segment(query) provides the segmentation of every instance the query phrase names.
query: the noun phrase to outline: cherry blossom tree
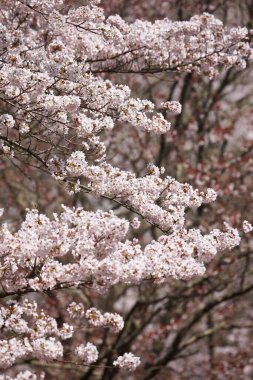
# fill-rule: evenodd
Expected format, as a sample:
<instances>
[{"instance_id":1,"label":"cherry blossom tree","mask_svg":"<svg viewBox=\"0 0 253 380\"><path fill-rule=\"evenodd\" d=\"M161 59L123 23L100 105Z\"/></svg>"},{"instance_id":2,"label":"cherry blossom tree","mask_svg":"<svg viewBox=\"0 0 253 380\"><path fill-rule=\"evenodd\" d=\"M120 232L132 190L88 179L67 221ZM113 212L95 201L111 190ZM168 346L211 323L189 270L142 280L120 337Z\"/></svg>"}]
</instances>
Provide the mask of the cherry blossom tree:
<instances>
[{"instance_id":1,"label":"cherry blossom tree","mask_svg":"<svg viewBox=\"0 0 253 380\"><path fill-rule=\"evenodd\" d=\"M203 225L195 222L214 201L224 185L217 175L212 181L211 171L220 172L223 168L224 141L216 148L221 150L220 162L207 161L208 147L225 131L222 123L205 136L203 130L214 122L209 112L217 103L231 76L241 75L251 60L250 33L246 27L226 27L221 20L206 12L181 21L172 21L167 18L149 21L140 18L130 22L118 15L107 15L95 0L83 4L67 1L10 0L1 3L0 86L0 133L3 176L3 186L11 190L7 195L16 198L16 190L10 187L13 170L20 174L13 182L25 181L17 188L32 188L36 192L41 186L47 193L41 205L24 210L22 201L11 207L12 201L3 202L1 212L2 227L0 237L1 271L1 339L0 343L2 379L31 379L56 378L62 370L78 379L98 378L108 379L120 373L121 378L133 379L131 372L140 368L142 358L148 355L142 346L140 334L159 312L175 302L178 296L169 299L162 294L157 300L147 297L134 303L124 321L121 314L95 307L93 298L102 298L111 291L124 292L145 286L164 289L181 280L185 286L177 290L183 300L187 295L187 284L192 279L201 287L207 264L223 251L232 250L241 243L241 235L253 229L247 220L239 220L242 229L235 228L224 218L224 227L215 225L210 216L203 215ZM182 343L183 334L187 329L185 325L175 336L171 348L152 365L148 361L141 375L144 380L154 378L173 356L187 348L189 340ZM153 81L158 75L169 76L175 85L168 94L162 92L156 100L151 93L160 82L148 86L150 96L134 96L130 89L131 84L136 85L135 77ZM214 84L202 101L188 103L197 113L197 150L193 149L195 121L185 115L185 94L190 84L196 95L200 79L207 86ZM145 320L138 333L120 340L129 328L128 324L135 312L140 313L147 305L152 305L152 311L146 310ZM223 295L204 305L200 302L198 313L188 321L188 329L206 312L230 297ZM187 151L183 159L170 148L174 138ZM171 167L182 163L179 175L169 175L167 168L171 161ZM251 290L252 286L243 284L234 296ZM226 162L228 168L242 161L230 157ZM198 159L195 169L192 158L185 160L192 150ZM56 197L57 207L48 208ZM247 154L248 148L240 154L242 160ZM233 191L233 181L228 188Z\"/></svg>"}]
</instances>

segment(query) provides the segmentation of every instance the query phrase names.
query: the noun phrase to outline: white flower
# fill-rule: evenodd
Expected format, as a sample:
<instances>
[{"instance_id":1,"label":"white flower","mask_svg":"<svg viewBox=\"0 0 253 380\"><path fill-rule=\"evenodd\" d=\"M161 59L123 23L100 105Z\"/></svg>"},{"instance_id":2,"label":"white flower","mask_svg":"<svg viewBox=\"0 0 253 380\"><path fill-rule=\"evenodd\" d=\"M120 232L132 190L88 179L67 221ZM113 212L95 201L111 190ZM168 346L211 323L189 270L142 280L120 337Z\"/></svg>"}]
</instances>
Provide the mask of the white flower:
<instances>
[{"instance_id":1,"label":"white flower","mask_svg":"<svg viewBox=\"0 0 253 380\"><path fill-rule=\"evenodd\" d=\"M12 128L15 126L15 121L12 115L8 114L2 114L4 115L0 115L0 128L3 124L6 127L11 129Z\"/></svg>"},{"instance_id":2,"label":"white flower","mask_svg":"<svg viewBox=\"0 0 253 380\"><path fill-rule=\"evenodd\" d=\"M63 348L62 344L53 337L51 337L47 339L46 338L42 338L36 339L31 342L33 349L33 354L39 359L49 359L54 360L62 358L63 354Z\"/></svg>"},{"instance_id":3,"label":"white flower","mask_svg":"<svg viewBox=\"0 0 253 380\"><path fill-rule=\"evenodd\" d=\"M100 311L94 307L87 310L85 315L89 323L94 326L102 326L104 323L104 318Z\"/></svg>"},{"instance_id":4,"label":"white flower","mask_svg":"<svg viewBox=\"0 0 253 380\"><path fill-rule=\"evenodd\" d=\"M175 114L180 114L182 110L182 108L181 104L177 101L168 101L166 102L165 102L161 104L162 108L166 109L170 112L171 112Z\"/></svg>"},{"instance_id":5,"label":"white flower","mask_svg":"<svg viewBox=\"0 0 253 380\"><path fill-rule=\"evenodd\" d=\"M132 228L134 229L138 229L140 227L141 223L137 217L136 217L132 219L131 223L130 223Z\"/></svg>"},{"instance_id":6,"label":"white flower","mask_svg":"<svg viewBox=\"0 0 253 380\"><path fill-rule=\"evenodd\" d=\"M73 326L70 325L66 323L63 323L63 325L58 331L58 333L62 340L68 339L72 337L73 336L73 332L74 332Z\"/></svg>"},{"instance_id":7,"label":"white flower","mask_svg":"<svg viewBox=\"0 0 253 380\"><path fill-rule=\"evenodd\" d=\"M253 231L253 227L251 223L250 223L246 220L244 220L243 223L243 230L245 234L249 233L249 232Z\"/></svg>"},{"instance_id":8,"label":"white flower","mask_svg":"<svg viewBox=\"0 0 253 380\"><path fill-rule=\"evenodd\" d=\"M105 328L106 326L111 327L114 332L118 332L123 329L124 325L124 321L122 317L118 314L114 313L105 313L103 317L104 317L104 324Z\"/></svg>"},{"instance_id":9,"label":"white flower","mask_svg":"<svg viewBox=\"0 0 253 380\"><path fill-rule=\"evenodd\" d=\"M129 371L134 371L140 364L140 358L136 356L135 356L131 353L126 353L122 356L119 356L113 363L114 366L117 366L123 369L125 369Z\"/></svg>"},{"instance_id":10,"label":"white flower","mask_svg":"<svg viewBox=\"0 0 253 380\"><path fill-rule=\"evenodd\" d=\"M69 172L76 175L82 175L85 168L86 168L87 164L86 158L84 153L81 151L74 151L68 159L66 168L68 172Z\"/></svg>"},{"instance_id":11,"label":"white flower","mask_svg":"<svg viewBox=\"0 0 253 380\"><path fill-rule=\"evenodd\" d=\"M84 314L84 309L83 304L79 303L77 304L76 302L72 302L68 307L67 310L69 314L71 317L72 318L82 317Z\"/></svg>"},{"instance_id":12,"label":"white flower","mask_svg":"<svg viewBox=\"0 0 253 380\"><path fill-rule=\"evenodd\" d=\"M96 346L91 343L87 343L86 345L82 344L75 349L75 352L78 357L85 363L90 364L96 362L98 358L98 351L96 347Z\"/></svg>"}]
</instances>

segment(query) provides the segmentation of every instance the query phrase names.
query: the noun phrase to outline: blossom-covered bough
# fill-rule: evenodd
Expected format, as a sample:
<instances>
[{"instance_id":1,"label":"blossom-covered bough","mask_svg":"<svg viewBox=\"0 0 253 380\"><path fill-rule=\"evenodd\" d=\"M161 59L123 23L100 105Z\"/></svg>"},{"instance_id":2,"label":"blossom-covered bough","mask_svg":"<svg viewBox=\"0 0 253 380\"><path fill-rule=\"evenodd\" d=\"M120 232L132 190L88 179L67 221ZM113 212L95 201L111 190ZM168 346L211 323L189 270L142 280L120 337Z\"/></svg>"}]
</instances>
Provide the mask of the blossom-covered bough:
<instances>
[{"instance_id":1,"label":"blossom-covered bough","mask_svg":"<svg viewBox=\"0 0 253 380\"><path fill-rule=\"evenodd\" d=\"M215 17L206 13L184 22L173 22L167 19L151 22L138 20L130 24L117 15L106 18L97 1L89 1L86 6L68 7L63 0L42 1L32 0L4 0L1 4L0 27L0 153L21 170L25 164L51 175L72 195L83 191L110 204L110 210L88 211L81 207L71 208L62 205L62 211L49 217L36 210L28 210L19 229L4 222L5 210L1 211L0 254L0 278L2 306L0 310L0 325L2 333L0 344L0 365L5 370L20 362L32 367L15 375L17 379L38 379L44 375L30 372L37 359L55 364L76 366L103 365L103 346L99 357L99 348L91 342L79 342L77 346L67 345L71 352L64 352L64 341L70 339L82 328L103 328L116 333L125 328L121 315L110 313L102 313L93 307L85 311L82 304L72 303L68 306L67 322L61 323L24 297L33 294L50 295L50 292L71 288L78 290L88 288L103 294L116 284L139 284L144 281L159 284L173 279L187 279L205 274L205 266L219 251L233 248L240 243L239 231L226 224L224 231L214 228L207 235L199 228L187 228L186 211L216 200L216 192L210 188L201 191L164 174L164 169L151 164L142 176L115 166L110 161L110 138L114 127L124 128L126 124L137 130L159 135L169 132L171 125L165 114L178 115L182 110L178 101L166 101L157 106L148 100L131 97L131 90L125 85L115 84L105 77L109 73L133 73L137 74L171 72L203 73L212 78L218 74L220 67L244 69L253 55L247 29L239 27L228 29ZM143 245L137 238L129 239L129 230L139 228L140 223L149 223L159 231L160 237ZM132 371L140 364L140 359L128 351L118 355L113 353L110 365ZM138 216L131 222L113 212L115 205L125 208ZM243 229L250 231L252 227L245 220ZM0 379L10 379L4 373Z\"/></svg>"}]
</instances>

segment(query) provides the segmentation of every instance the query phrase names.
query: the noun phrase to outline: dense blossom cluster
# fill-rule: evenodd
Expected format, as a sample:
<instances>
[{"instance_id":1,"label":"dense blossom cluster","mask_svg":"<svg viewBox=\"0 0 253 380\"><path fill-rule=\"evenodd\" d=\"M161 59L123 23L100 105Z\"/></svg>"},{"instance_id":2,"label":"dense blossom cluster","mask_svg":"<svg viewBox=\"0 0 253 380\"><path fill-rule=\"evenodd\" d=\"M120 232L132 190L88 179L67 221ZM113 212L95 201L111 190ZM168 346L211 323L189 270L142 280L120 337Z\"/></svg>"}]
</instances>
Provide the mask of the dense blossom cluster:
<instances>
[{"instance_id":1,"label":"dense blossom cluster","mask_svg":"<svg viewBox=\"0 0 253 380\"><path fill-rule=\"evenodd\" d=\"M43 11L47 26L54 36L49 41L47 48L47 53L51 60L58 63L58 72L72 69L73 62L81 62L81 68L87 71L144 71L148 68L151 72L161 68L165 69L178 69L199 70L199 62L201 69L213 74L218 64L245 66L244 58L250 54L249 46L245 40L248 31L244 28L233 28L229 30L225 29L221 21L206 13L200 16L195 16L186 22L172 22L166 19L152 23L139 20L129 25L119 15L111 16L106 19L101 9L91 1L89 5L70 10L67 15L60 12L63 3L48 2L47 7L39 1L27 2L27 5L31 5L35 11ZM13 1L13 5L19 8L20 13L26 11L25 5L18 1ZM238 49L233 48L239 43ZM78 32L79 39L75 39ZM78 64L74 70L78 71ZM87 33L79 33L83 31Z\"/></svg>"},{"instance_id":2,"label":"dense blossom cluster","mask_svg":"<svg viewBox=\"0 0 253 380\"><path fill-rule=\"evenodd\" d=\"M103 131L112 129L115 123L129 123L137 128L160 134L170 130L170 124L161 113L155 113L154 104L150 101L130 98L130 88L124 85L116 85L111 82L93 74L99 72L146 72L157 72L167 70L192 71L205 71L212 75L216 73L220 65L244 68L247 60L253 56L248 39L248 32L246 28L233 28L229 30L224 27L221 21L208 14L192 17L190 21L174 22L167 19L152 23L140 20L129 24L116 15L105 18L102 9L92 0L88 5L70 9L67 13L62 1L27 1L11 0L2 4L0 19L2 23L0 31L0 82L1 88L0 99L4 112L0 119L0 133L8 147L24 151L28 137L38 143L44 142L54 146L49 153L61 152L59 144L52 140L53 136L58 142L60 135L73 143L75 137L90 158L104 158L105 148L99 136ZM166 101L163 106L171 112L177 114L181 112L180 103L173 101ZM45 154L40 153L39 157L45 161ZM7 130L12 130L12 135L8 135ZM38 157L37 151L34 159ZM61 148L66 147L66 142Z\"/></svg>"},{"instance_id":3,"label":"dense blossom cluster","mask_svg":"<svg viewBox=\"0 0 253 380\"><path fill-rule=\"evenodd\" d=\"M12 301L4 307L1 307L0 312L0 322L1 328L7 338L0 340L0 368L7 368L14 364L18 359L32 357L46 360L47 359L60 359L63 355L63 346L59 339L67 339L73 334L73 330L66 336L62 335L62 331L67 329L67 324L62 328L64 329L58 328L56 320L37 308L37 304L34 302L29 302L26 300L21 304ZM9 334L11 333L13 337Z\"/></svg>"},{"instance_id":4,"label":"dense blossom cluster","mask_svg":"<svg viewBox=\"0 0 253 380\"><path fill-rule=\"evenodd\" d=\"M61 171L77 176L83 175L88 181L88 189L98 195L105 195L113 199L117 198L121 198L134 210L141 214L147 220L165 230L182 228L185 222L184 217L186 207L199 207L204 203L208 203L214 201L217 195L214 190L208 188L206 192L201 192L188 184L182 184L170 177L162 179L161 175L163 171L153 165L149 166L147 176L138 179L134 173L120 170L106 163L98 165L89 165L83 152L79 151L71 154L67 161L66 168L62 167Z\"/></svg>"},{"instance_id":5,"label":"dense blossom cluster","mask_svg":"<svg viewBox=\"0 0 253 380\"><path fill-rule=\"evenodd\" d=\"M0 232L1 282L6 294L17 291L25 292L31 289L37 291L81 284L90 285L99 292L103 292L119 282L130 283L138 283L144 279L154 279L159 282L165 281L170 278L187 278L204 273L205 269L203 263L209 261L219 250L230 249L239 244L240 240L238 231L226 225L226 233L216 229L204 236L199 229L187 229L181 225L181 220L175 222L178 227L168 235L163 235L156 241L149 242L143 250L136 239L132 241L125 240L129 227L129 221L117 217L111 212L87 212L80 208L73 210L65 208L59 216L55 214L52 220L34 210L28 211L26 218L18 231L12 233L5 223ZM110 314L95 317L98 324L113 326L118 330L122 322ZM188 205L192 199L184 198L180 200ZM202 200L203 196L197 195L197 201Z\"/></svg>"},{"instance_id":6,"label":"dense blossom cluster","mask_svg":"<svg viewBox=\"0 0 253 380\"><path fill-rule=\"evenodd\" d=\"M2 27L2 36L6 34L7 38L2 38L4 51L13 39L15 43L11 51L6 52L3 58L8 62L15 63L19 67L23 60L23 53L30 63L29 71L35 64L46 67L54 74L72 74L82 71L90 72L111 71L150 71L179 69L180 70L204 70L212 74L220 64L229 66L234 65L245 67L244 58L251 54L247 40L248 32L246 28L233 28L229 30L223 27L222 22L211 15L206 13L192 17L189 21L179 22L173 22L167 19L158 20L154 23L138 20L133 23L129 24L118 15L111 16L106 19L101 8L95 5L95 1L89 1L88 5L69 10L67 14L61 11L63 7L62 1L28 1L11 0L13 8L3 4L3 15L7 15L11 21L11 15L18 11L21 17L30 10L30 16L18 32L13 34L8 31L8 25ZM39 24L50 32L46 47L41 44L43 36L39 33L34 35L35 39L31 41L22 31L31 26L36 30L34 16ZM78 104L73 96L73 101L66 101L71 111L75 110ZM30 51L30 47L37 47L37 52ZM52 63L51 68L48 64L49 59ZM14 25L18 25L17 19Z\"/></svg>"}]
</instances>

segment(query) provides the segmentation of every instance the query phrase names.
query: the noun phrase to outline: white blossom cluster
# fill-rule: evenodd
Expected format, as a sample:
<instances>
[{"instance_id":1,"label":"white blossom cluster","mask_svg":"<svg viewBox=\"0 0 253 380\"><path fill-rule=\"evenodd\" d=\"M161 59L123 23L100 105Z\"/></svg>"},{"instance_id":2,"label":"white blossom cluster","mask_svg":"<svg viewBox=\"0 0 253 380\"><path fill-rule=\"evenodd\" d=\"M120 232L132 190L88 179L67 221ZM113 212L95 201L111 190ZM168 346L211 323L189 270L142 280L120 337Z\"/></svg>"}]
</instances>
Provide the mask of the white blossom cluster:
<instances>
[{"instance_id":1,"label":"white blossom cluster","mask_svg":"<svg viewBox=\"0 0 253 380\"><path fill-rule=\"evenodd\" d=\"M39 375L38 375L27 370L26 371L20 372L16 375L15 374L15 378L7 375L0 375L0 380L44 380L45 377L43 373L42 373Z\"/></svg>"},{"instance_id":2,"label":"white blossom cluster","mask_svg":"<svg viewBox=\"0 0 253 380\"><path fill-rule=\"evenodd\" d=\"M75 327L65 322L59 328L55 319L39 309L35 301L31 302L26 299L20 303L13 301L7 301L6 305L0 308L0 326L3 336L0 342L0 369L6 369L12 366L17 361L21 359L35 358L43 360L51 360L62 361L64 350L63 341L69 339L73 336ZM115 313L105 313L103 316L96 308L91 308L86 311L86 318L91 326L110 327L114 332L118 332L125 326L122 317ZM87 342L76 347L73 354L85 364L90 364L97 361L99 353L97 348L94 344ZM82 304L73 303L68 306L68 312L75 317L82 318L84 309ZM24 380L43 380L43 374L38 377L29 371L19 372L17 379ZM9 377L0 376L0 379L7 380L12 379ZM95 322L100 318L100 324ZM8 334L12 334L11 339Z\"/></svg>"},{"instance_id":3,"label":"white blossom cluster","mask_svg":"<svg viewBox=\"0 0 253 380\"><path fill-rule=\"evenodd\" d=\"M131 220L131 224L130 222L132 228L134 229L138 229L139 228L141 224L140 220L136 217L135 217Z\"/></svg>"},{"instance_id":4,"label":"white blossom cluster","mask_svg":"<svg viewBox=\"0 0 253 380\"><path fill-rule=\"evenodd\" d=\"M2 114L4 115L0 115L0 129L2 129L4 127L9 128L13 128L15 124L15 121L12 115L8 114Z\"/></svg>"},{"instance_id":5,"label":"white blossom cluster","mask_svg":"<svg viewBox=\"0 0 253 380\"><path fill-rule=\"evenodd\" d=\"M113 365L129 371L134 371L140 364L140 358L136 356L135 356L131 353L126 353L122 356L119 356L113 363Z\"/></svg>"},{"instance_id":6,"label":"white blossom cluster","mask_svg":"<svg viewBox=\"0 0 253 380\"><path fill-rule=\"evenodd\" d=\"M124 321L123 319L119 314L115 313L106 313L102 314L99 310L94 307L90 308L84 313L84 308L82 304L80 303L78 304L74 302L73 302L68 306L67 310L70 316L74 319L83 317L85 314L85 317L90 325L96 327L105 327L103 328L109 327L111 328L113 332L118 332L123 329L124 325Z\"/></svg>"},{"instance_id":7,"label":"white blossom cluster","mask_svg":"<svg viewBox=\"0 0 253 380\"><path fill-rule=\"evenodd\" d=\"M180 70L197 71L204 70L210 75L214 75L219 65L245 67L245 58L251 54L247 40L248 33L246 28L225 28L220 20L207 13L192 17L189 21L179 22L173 22L167 19L157 21L153 23L147 21L137 20L133 23L129 24L118 15L111 16L106 19L101 8L95 5L93 1L89 1L87 6L81 6L75 9L70 9L66 15L61 12L62 2L46 1L27 1L27 5L33 7L34 11L23 26L23 30L33 22L35 16L42 28L48 30L52 36L47 45L46 52L44 47L39 50L40 56L36 60L45 59L45 63L50 59L53 64L48 68L56 73L76 73L81 69L87 72L116 71L137 71L144 72L148 69L154 72L161 70ZM3 6L3 11L10 19L13 13L19 11L20 17L28 10L25 3L18 0L11 0L12 5ZM21 45L15 46L15 57L17 61L21 60L20 51L27 50L30 42L29 37L22 35L23 40ZM41 42L42 32L34 35L34 44ZM9 61L13 55L11 51L7 56ZM27 55L32 58L34 53L29 51ZM4 49L9 40L2 45Z\"/></svg>"},{"instance_id":8,"label":"white blossom cluster","mask_svg":"<svg viewBox=\"0 0 253 380\"><path fill-rule=\"evenodd\" d=\"M91 343L88 342L86 345L83 344L77 347L75 351L76 355L85 363L90 364L96 362L98 358L98 351L96 347L96 346Z\"/></svg>"},{"instance_id":9,"label":"white blossom cluster","mask_svg":"<svg viewBox=\"0 0 253 380\"><path fill-rule=\"evenodd\" d=\"M181 104L177 101L168 101L166 102L165 102L161 104L162 108L166 109L170 112L171 112L175 114L180 114L182 110L182 108Z\"/></svg>"},{"instance_id":10,"label":"white blossom cluster","mask_svg":"<svg viewBox=\"0 0 253 380\"><path fill-rule=\"evenodd\" d=\"M78 303L78 305L76 302L72 302L72 303L68 305L67 309L68 313L72 319L83 317L84 313L84 307L82 303Z\"/></svg>"},{"instance_id":11,"label":"white blossom cluster","mask_svg":"<svg viewBox=\"0 0 253 380\"><path fill-rule=\"evenodd\" d=\"M243 223L243 230L245 234L249 233L249 232L253 231L253 227L251 223L246 220L244 220Z\"/></svg>"},{"instance_id":12,"label":"white blossom cluster","mask_svg":"<svg viewBox=\"0 0 253 380\"><path fill-rule=\"evenodd\" d=\"M240 240L238 231L227 224L225 233L217 229L204 236L199 229L188 230L175 219L180 228L174 228L170 234L161 236L157 241L153 241L142 248L137 239L131 241L125 240L129 227L129 222L116 216L111 212L87 212L80 208L72 210L65 207L60 215L55 214L52 220L34 210L28 211L26 218L17 232L11 232L7 225L3 224L0 234L0 257L1 261L0 272L2 286L6 294L17 291L25 292L31 289L39 291L81 284L89 285L99 292L106 292L111 286L120 282L127 283L138 283L144 279L153 279L159 282L167 281L170 277L179 278L188 278L203 274L205 270L204 263L209 261L219 250L230 249L239 244ZM120 317L106 313L98 317L98 325L109 326L119 331L123 322ZM193 200L189 197L184 198L180 196L180 204L189 205ZM72 313L84 313L75 305L70 308ZM203 200L203 196L193 193L196 198L193 202ZM68 328L62 330L63 336L72 333ZM63 260L67 255L69 260Z\"/></svg>"},{"instance_id":13,"label":"white blossom cluster","mask_svg":"<svg viewBox=\"0 0 253 380\"><path fill-rule=\"evenodd\" d=\"M29 135L33 137L39 134L40 140L49 142L55 147L54 140L74 133L79 142L83 142L85 151L92 156L104 157L105 147L99 140L99 136L103 131L112 129L115 123L130 123L136 128L159 134L168 132L170 124L161 113L156 113L154 104L150 101L130 98L130 88L123 85L115 85L101 77L92 75L101 72L156 72L168 70L206 72L211 76L215 75L220 66L245 68L246 61L252 57L252 50L249 44L247 28L225 28L220 20L207 13L192 17L189 21L173 22L167 19L152 22L138 20L130 24L117 15L105 18L102 8L98 7L94 1L88 1L88 5L62 11L63 1L30 1L10 0L1 4L0 27L0 98L4 105L3 113L0 117L0 133L6 133L4 126L15 131L12 136L16 141ZM175 114L181 113L181 106L177 101L163 103L166 109Z\"/></svg>"},{"instance_id":14,"label":"white blossom cluster","mask_svg":"<svg viewBox=\"0 0 253 380\"><path fill-rule=\"evenodd\" d=\"M6 368L10 367L19 359L32 357L44 360L50 359L52 360L61 359L63 355L63 346L60 340L67 339L73 335L73 329L65 323L63 328L58 328L56 320L37 308L37 304L26 300L21 304L11 300L5 307L0 307L0 321L1 331L6 334L12 333L13 337L4 339L0 339L0 368ZM34 375L25 372L19 379L30 379L35 379ZM68 330L68 334L66 336L66 330Z\"/></svg>"},{"instance_id":15,"label":"white blossom cluster","mask_svg":"<svg viewBox=\"0 0 253 380\"><path fill-rule=\"evenodd\" d=\"M142 215L148 221L158 226L163 230L176 229L181 228L185 222L184 216L186 207L198 207L205 203L209 203L215 200L217 195L215 191L209 188L205 193L198 190L187 184L182 184L171 177L161 178L161 171L153 165L150 166L147 175L141 178L136 177L135 173L120 170L104 162L99 165L89 165L83 152L76 150L67 160L65 169L63 164L62 170L66 175L83 176L88 180L88 188L97 195L105 195L111 198L121 198L136 211Z\"/></svg>"},{"instance_id":16,"label":"white blossom cluster","mask_svg":"<svg viewBox=\"0 0 253 380\"><path fill-rule=\"evenodd\" d=\"M89 323L94 326L109 327L115 332L118 332L122 330L124 326L124 322L122 317L119 314L115 313L105 313L103 316L101 313L98 309L94 308L91 308L87 310L85 315Z\"/></svg>"}]
</instances>

